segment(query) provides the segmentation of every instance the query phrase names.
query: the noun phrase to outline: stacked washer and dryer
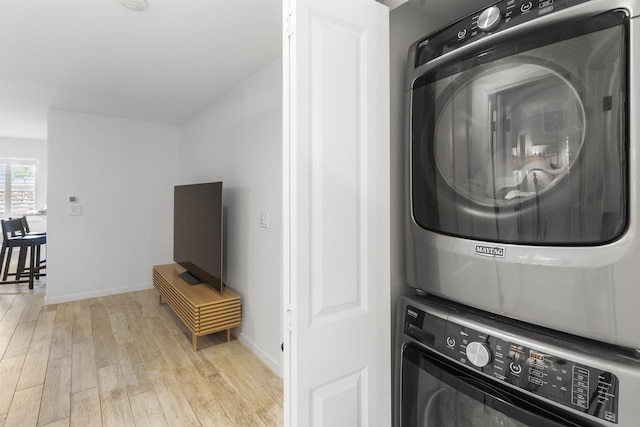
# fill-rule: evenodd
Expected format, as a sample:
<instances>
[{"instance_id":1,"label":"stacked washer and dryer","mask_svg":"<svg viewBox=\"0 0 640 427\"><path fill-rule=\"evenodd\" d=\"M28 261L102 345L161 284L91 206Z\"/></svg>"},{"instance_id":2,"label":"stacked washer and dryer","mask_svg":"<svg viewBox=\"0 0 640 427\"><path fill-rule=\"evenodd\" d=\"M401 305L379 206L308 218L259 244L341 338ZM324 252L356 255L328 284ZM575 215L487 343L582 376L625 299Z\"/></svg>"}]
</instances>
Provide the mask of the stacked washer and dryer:
<instances>
[{"instance_id":1,"label":"stacked washer and dryer","mask_svg":"<svg viewBox=\"0 0 640 427\"><path fill-rule=\"evenodd\" d=\"M402 299L397 317L395 420L397 426L640 426L640 147L640 0L502 0L417 41L410 49L407 94L407 224L406 245L409 282L415 293Z\"/></svg>"}]
</instances>

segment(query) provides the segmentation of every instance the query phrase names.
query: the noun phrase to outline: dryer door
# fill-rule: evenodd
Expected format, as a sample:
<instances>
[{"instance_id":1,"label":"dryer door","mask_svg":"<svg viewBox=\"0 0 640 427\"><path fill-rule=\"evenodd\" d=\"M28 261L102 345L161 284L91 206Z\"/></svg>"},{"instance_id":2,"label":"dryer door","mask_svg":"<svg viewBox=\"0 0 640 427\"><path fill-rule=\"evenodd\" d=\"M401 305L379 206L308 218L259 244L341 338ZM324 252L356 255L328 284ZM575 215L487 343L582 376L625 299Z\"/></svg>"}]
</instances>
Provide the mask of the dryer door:
<instances>
[{"instance_id":1,"label":"dryer door","mask_svg":"<svg viewBox=\"0 0 640 427\"><path fill-rule=\"evenodd\" d=\"M574 415L555 407L518 396L511 390L497 388L470 371L466 371L439 357L412 344L408 344L402 353L401 393L400 414L402 427L470 427L485 426L526 427L595 426L600 425L589 420Z\"/></svg>"},{"instance_id":2,"label":"dryer door","mask_svg":"<svg viewBox=\"0 0 640 427\"><path fill-rule=\"evenodd\" d=\"M413 82L411 96L411 188L413 219L422 228L455 236L500 242L553 245L575 244L594 245L611 241L623 232L626 222L626 176L625 137L626 14L612 12L594 18L520 37L490 50L452 59L443 65L426 67L427 71Z\"/></svg>"}]
</instances>

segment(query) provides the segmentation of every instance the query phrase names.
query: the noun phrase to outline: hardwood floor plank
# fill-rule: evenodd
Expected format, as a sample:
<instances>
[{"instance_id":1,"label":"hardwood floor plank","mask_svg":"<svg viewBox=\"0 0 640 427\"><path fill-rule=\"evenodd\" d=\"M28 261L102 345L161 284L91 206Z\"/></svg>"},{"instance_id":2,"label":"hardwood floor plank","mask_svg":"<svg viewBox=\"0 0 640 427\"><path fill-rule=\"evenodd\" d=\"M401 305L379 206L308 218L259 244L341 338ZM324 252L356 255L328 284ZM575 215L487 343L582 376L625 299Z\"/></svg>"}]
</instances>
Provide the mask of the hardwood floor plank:
<instances>
[{"instance_id":1,"label":"hardwood floor plank","mask_svg":"<svg viewBox=\"0 0 640 427\"><path fill-rule=\"evenodd\" d=\"M144 320L153 319L157 320L159 318L158 313L158 294L157 290L152 289L142 291L133 293L133 297L137 303L138 308L139 306L140 314Z\"/></svg>"},{"instance_id":2,"label":"hardwood floor plank","mask_svg":"<svg viewBox=\"0 0 640 427\"><path fill-rule=\"evenodd\" d=\"M2 385L0 388L0 414L7 414L9 410L21 372L26 356L23 356L10 359L4 359L0 361L0 377L2 380Z\"/></svg>"},{"instance_id":3,"label":"hardwood floor plank","mask_svg":"<svg viewBox=\"0 0 640 427\"><path fill-rule=\"evenodd\" d=\"M0 360L2 360L5 352L13 335L13 331L9 333L0 333Z\"/></svg>"},{"instance_id":4,"label":"hardwood floor plank","mask_svg":"<svg viewBox=\"0 0 640 427\"><path fill-rule=\"evenodd\" d=\"M37 321L39 316L42 311L44 303L43 298L39 297L37 291L29 295L30 297L28 302L24 310L20 320L21 323L33 322Z\"/></svg>"},{"instance_id":5,"label":"hardwood floor plank","mask_svg":"<svg viewBox=\"0 0 640 427\"><path fill-rule=\"evenodd\" d=\"M226 345L229 348L233 347L232 352L242 355L242 357L235 356L219 356L214 359L222 376L231 384L238 394L242 396L253 408L261 408L272 404L273 400L269 395L262 392L262 388L274 374L263 371L260 365L264 366L256 356L238 342L231 342Z\"/></svg>"},{"instance_id":6,"label":"hardwood floor plank","mask_svg":"<svg viewBox=\"0 0 640 427\"><path fill-rule=\"evenodd\" d=\"M257 415L255 411L243 397L231 386L226 378L221 375L217 375L206 380L207 387L220 405L224 408L225 412L232 421L232 425L239 426L264 426L263 422Z\"/></svg>"},{"instance_id":7,"label":"hardwood floor plank","mask_svg":"<svg viewBox=\"0 0 640 427\"><path fill-rule=\"evenodd\" d=\"M56 316L52 338L52 344L50 356L50 360L54 360L71 357L72 353L73 335L73 305L70 303L65 303L56 305Z\"/></svg>"},{"instance_id":8,"label":"hardwood floor plank","mask_svg":"<svg viewBox=\"0 0 640 427\"><path fill-rule=\"evenodd\" d=\"M217 368L206 355L206 350L211 343L211 341L207 341L208 336L199 338L198 345L199 351L193 353L190 337L186 337L177 340L191 364L202 377L207 378L217 375L219 373ZM226 332L222 331L219 335L224 337L219 343L226 342Z\"/></svg>"},{"instance_id":9,"label":"hardwood floor plank","mask_svg":"<svg viewBox=\"0 0 640 427\"><path fill-rule=\"evenodd\" d=\"M0 328L4 333L13 332L17 326L30 298L22 294L18 294L13 299L12 303L0 322Z\"/></svg>"},{"instance_id":10,"label":"hardwood floor plank","mask_svg":"<svg viewBox=\"0 0 640 427\"><path fill-rule=\"evenodd\" d=\"M20 377L17 385L16 390L21 390L33 387L39 385L43 385L45 380L51 344L51 340L39 340L41 341L32 342L28 350Z\"/></svg>"},{"instance_id":11,"label":"hardwood floor plank","mask_svg":"<svg viewBox=\"0 0 640 427\"><path fill-rule=\"evenodd\" d=\"M51 350L49 358L50 361L56 360L69 357L72 355L72 337L73 329L72 324L62 323L64 324L56 324L53 330Z\"/></svg>"},{"instance_id":12,"label":"hardwood floor plank","mask_svg":"<svg viewBox=\"0 0 640 427\"><path fill-rule=\"evenodd\" d=\"M53 332L55 324L56 315L56 311L46 311L42 310L38 318L32 339L32 341L47 340L51 340L53 336Z\"/></svg>"},{"instance_id":13,"label":"hardwood floor plank","mask_svg":"<svg viewBox=\"0 0 640 427\"><path fill-rule=\"evenodd\" d=\"M135 342L133 342L122 346L118 346L118 367L123 379L123 382L127 393L130 397L135 395L152 391L153 387L146 371L142 357Z\"/></svg>"},{"instance_id":14,"label":"hardwood floor plank","mask_svg":"<svg viewBox=\"0 0 640 427\"><path fill-rule=\"evenodd\" d=\"M214 362L219 370L222 383L232 389L234 394L239 396L249 409L244 409L234 402L224 403L225 407L233 405L237 405L230 413L234 414L238 411L253 411L265 425L281 425L283 418L282 410L283 406L282 400L278 398L277 393L279 389L274 383L276 382L282 384L282 380L278 377L251 352L238 341L234 341L216 346L215 350L202 352ZM238 423L244 420L233 419Z\"/></svg>"},{"instance_id":15,"label":"hardwood floor plank","mask_svg":"<svg viewBox=\"0 0 640 427\"><path fill-rule=\"evenodd\" d=\"M56 323L61 324L63 323L72 324L74 319L74 305L78 302L66 302L68 303L63 303L55 305L57 314L56 317Z\"/></svg>"},{"instance_id":16,"label":"hardwood floor plank","mask_svg":"<svg viewBox=\"0 0 640 427\"><path fill-rule=\"evenodd\" d=\"M93 330L94 343L96 364L96 368L99 369L117 363L117 350L115 340L110 326L108 327L101 327Z\"/></svg>"},{"instance_id":17,"label":"hardwood floor plank","mask_svg":"<svg viewBox=\"0 0 640 427\"><path fill-rule=\"evenodd\" d=\"M158 315L159 313L159 320L169 329L172 334L184 334L190 332L186 326L182 322L178 317L172 310L166 302L162 302L164 303L159 306Z\"/></svg>"},{"instance_id":18,"label":"hardwood floor plank","mask_svg":"<svg viewBox=\"0 0 640 427\"><path fill-rule=\"evenodd\" d=\"M158 344L160 351L154 354L161 354L164 361L165 372L172 373L175 382L171 385L175 390L179 390L189 403L194 414L202 425L221 426L233 426L233 423L206 385L203 378L195 369L187 352L194 353L189 345L186 351L181 344L184 337L180 334L176 336L168 332ZM162 377L167 378L166 373ZM154 345L149 343L150 347Z\"/></svg>"},{"instance_id":19,"label":"hardwood floor plank","mask_svg":"<svg viewBox=\"0 0 640 427\"><path fill-rule=\"evenodd\" d=\"M154 384L154 389L167 424L171 426L195 427L201 425L192 409L190 404L182 392L174 376L170 374L167 374L155 377Z\"/></svg>"},{"instance_id":20,"label":"hardwood floor plank","mask_svg":"<svg viewBox=\"0 0 640 427\"><path fill-rule=\"evenodd\" d=\"M70 420L68 419L62 419L45 425L39 426L42 427L69 427Z\"/></svg>"},{"instance_id":21,"label":"hardwood floor plank","mask_svg":"<svg viewBox=\"0 0 640 427\"><path fill-rule=\"evenodd\" d=\"M201 425L191 407L190 403L184 395L177 380L173 374L173 371L163 355L165 346L160 340L161 334L145 332L142 330L136 331L136 341L142 350L141 354L146 371L153 386L163 412L165 419L169 425L174 426L178 425L186 427L197 426ZM148 331L153 329L149 326Z\"/></svg>"},{"instance_id":22,"label":"hardwood floor plank","mask_svg":"<svg viewBox=\"0 0 640 427\"><path fill-rule=\"evenodd\" d=\"M284 402L283 398L284 394L284 387L282 378L281 378L274 374L272 378L268 380L264 388L266 393L267 393L277 402L280 407L284 407Z\"/></svg>"},{"instance_id":23,"label":"hardwood floor plank","mask_svg":"<svg viewBox=\"0 0 640 427\"><path fill-rule=\"evenodd\" d=\"M156 289L47 306L43 305L45 286L36 284L34 292L24 287L0 288L0 427L9 422L14 423L28 394L38 402L25 419L30 425L47 426L113 426L154 425L187 426L278 426L283 424L282 399L282 381L250 351L236 339L227 344L225 334L213 334L199 338L199 352L192 351L190 333L166 304L159 305Z\"/></svg>"},{"instance_id":24,"label":"hardwood floor plank","mask_svg":"<svg viewBox=\"0 0 640 427\"><path fill-rule=\"evenodd\" d=\"M134 297L130 294L121 294L120 303L126 318L129 328L132 332L139 329L143 327L143 323L145 319L142 312L142 306L137 298Z\"/></svg>"},{"instance_id":25,"label":"hardwood floor plank","mask_svg":"<svg viewBox=\"0 0 640 427\"><path fill-rule=\"evenodd\" d=\"M194 371L184 371L178 374L174 372L174 376L180 388L189 402L196 416L202 425L219 426L234 426L233 422L229 417L221 403L218 396L215 396L205 380Z\"/></svg>"},{"instance_id":26,"label":"hardwood floor plank","mask_svg":"<svg viewBox=\"0 0 640 427\"><path fill-rule=\"evenodd\" d=\"M69 417L70 413L71 379L72 369L71 371L72 360L71 356L62 359L50 360L47 371L42 394L38 424L43 425Z\"/></svg>"},{"instance_id":27,"label":"hardwood floor plank","mask_svg":"<svg viewBox=\"0 0 640 427\"><path fill-rule=\"evenodd\" d=\"M256 414L265 425L266 426L271 427L284 426L284 418L283 407L278 404L274 402L274 403L266 407L261 408L256 411Z\"/></svg>"},{"instance_id":28,"label":"hardwood floor plank","mask_svg":"<svg viewBox=\"0 0 640 427\"><path fill-rule=\"evenodd\" d=\"M134 426L134 422L128 397L119 372L116 366L111 365L100 368L98 372L99 393L102 419L102 425L110 427Z\"/></svg>"},{"instance_id":29,"label":"hardwood floor plank","mask_svg":"<svg viewBox=\"0 0 640 427\"><path fill-rule=\"evenodd\" d=\"M128 343L133 341L133 336L130 330L125 314L121 312L117 313L109 314L109 319L111 326L112 332L117 346L123 346Z\"/></svg>"},{"instance_id":30,"label":"hardwood floor plank","mask_svg":"<svg viewBox=\"0 0 640 427\"><path fill-rule=\"evenodd\" d=\"M0 294L0 322L1 322L13 303L18 293L8 293L4 292ZM1 290L4 287L0 287Z\"/></svg>"},{"instance_id":31,"label":"hardwood floor plank","mask_svg":"<svg viewBox=\"0 0 640 427\"><path fill-rule=\"evenodd\" d=\"M163 342L163 335L161 330L156 329L157 325L150 321L147 329L136 331L136 341L140 349L140 352L147 371L150 377L151 377L153 373L160 375L169 369L169 365L165 357L164 358L166 348Z\"/></svg>"},{"instance_id":32,"label":"hardwood floor plank","mask_svg":"<svg viewBox=\"0 0 640 427\"><path fill-rule=\"evenodd\" d=\"M168 425L163 415L163 413L158 400L154 392L148 391L129 398L136 427L141 427L145 426L152 427L159 427Z\"/></svg>"},{"instance_id":33,"label":"hardwood floor plank","mask_svg":"<svg viewBox=\"0 0 640 427\"><path fill-rule=\"evenodd\" d=\"M95 353L93 341L83 341L73 344L71 383L71 393L76 393L87 389L96 388L98 384L96 364L95 361Z\"/></svg>"},{"instance_id":34,"label":"hardwood floor plank","mask_svg":"<svg viewBox=\"0 0 640 427\"><path fill-rule=\"evenodd\" d=\"M13 398L10 409L5 422L5 427L33 427L37 426L38 418L38 411L33 409L38 407L42 394L43 385L33 387L16 392Z\"/></svg>"},{"instance_id":35,"label":"hardwood floor plank","mask_svg":"<svg viewBox=\"0 0 640 427\"><path fill-rule=\"evenodd\" d=\"M3 358L11 358L26 355L29 346L35 329L36 321L24 323L18 324L4 354Z\"/></svg>"},{"instance_id":36,"label":"hardwood floor plank","mask_svg":"<svg viewBox=\"0 0 640 427\"><path fill-rule=\"evenodd\" d=\"M93 387L95 388L85 390L72 394L71 401L71 412L69 425L72 427L102 426L102 417L100 407L100 401L98 387Z\"/></svg>"},{"instance_id":37,"label":"hardwood floor plank","mask_svg":"<svg viewBox=\"0 0 640 427\"><path fill-rule=\"evenodd\" d=\"M90 303L85 300L83 301L77 301L74 305L73 344L88 341L92 341L93 338L92 333L92 327L90 307Z\"/></svg>"},{"instance_id":38,"label":"hardwood floor plank","mask_svg":"<svg viewBox=\"0 0 640 427\"><path fill-rule=\"evenodd\" d=\"M111 326L110 325L108 317L105 306L103 303L104 298L95 298L91 300L89 308L92 329L106 328Z\"/></svg>"}]
</instances>

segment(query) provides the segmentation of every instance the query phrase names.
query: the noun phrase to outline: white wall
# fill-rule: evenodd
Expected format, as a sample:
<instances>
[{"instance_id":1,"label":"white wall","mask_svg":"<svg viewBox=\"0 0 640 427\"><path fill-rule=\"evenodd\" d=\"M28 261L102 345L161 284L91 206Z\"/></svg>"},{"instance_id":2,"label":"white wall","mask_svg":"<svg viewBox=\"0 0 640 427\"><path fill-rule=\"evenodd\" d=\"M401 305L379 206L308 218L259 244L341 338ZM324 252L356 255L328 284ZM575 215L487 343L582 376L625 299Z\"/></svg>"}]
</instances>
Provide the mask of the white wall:
<instances>
[{"instance_id":1,"label":"white wall","mask_svg":"<svg viewBox=\"0 0 640 427\"><path fill-rule=\"evenodd\" d=\"M29 159L34 159L38 160L39 166L37 178L38 190L40 190L36 197L36 209L40 210L44 208L47 202L47 170L48 166L47 157L47 141L43 140L25 139L9 137L0 137L0 158Z\"/></svg>"},{"instance_id":2,"label":"white wall","mask_svg":"<svg viewBox=\"0 0 640 427\"><path fill-rule=\"evenodd\" d=\"M172 262L173 214L173 187L178 179L178 151L179 129L175 126L53 110L49 114L48 134L49 144L47 275L47 291L44 303L48 304L150 288L152 265ZM82 209L82 216L69 216L69 196L77 196Z\"/></svg>"},{"instance_id":3,"label":"white wall","mask_svg":"<svg viewBox=\"0 0 640 427\"><path fill-rule=\"evenodd\" d=\"M232 90L194 118L181 127L180 160L180 183L184 184L215 181L223 181L225 210L224 279L228 286L241 295L243 307L243 315L240 339L279 375L283 375L280 345L282 341L281 298L281 197L282 92L281 61L277 60L260 70L245 82ZM260 228L260 213L268 213L269 228Z\"/></svg>"}]
</instances>

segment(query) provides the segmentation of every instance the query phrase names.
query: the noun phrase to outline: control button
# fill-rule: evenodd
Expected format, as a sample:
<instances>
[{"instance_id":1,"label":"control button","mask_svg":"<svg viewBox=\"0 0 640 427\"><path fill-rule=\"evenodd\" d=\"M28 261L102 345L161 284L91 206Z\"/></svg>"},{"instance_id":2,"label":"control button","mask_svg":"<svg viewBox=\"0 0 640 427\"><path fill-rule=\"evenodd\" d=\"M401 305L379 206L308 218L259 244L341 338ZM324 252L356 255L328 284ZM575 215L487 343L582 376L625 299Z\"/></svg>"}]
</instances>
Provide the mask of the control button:
<instances>
[{"instance_id":1,"label":"control button","mask_svg":"<svg viewBox=\"0 0 640 427\"><path fill-rule=\"evenodd\" d=\"M544 376L543 372L537 370L531 369L530 368L529 372L532 376L537 377L543 378Z\"/></svg>"},{"instance_id":2,"label":"control button","mask_svg":"<svg viewBox=\"0 0 640 427\"><path fill-rule=\"evenodd\" d=\"M493 6L486 9L479 15L478 22L478 26L480 30L485 31L489 31L497 27L502 20L502 16L500 10L497 6Z\"/></svg>"},{"instance_id":3,"label":"control button","mask_svg":"<svg viewBox=\"0 0 640 427\"><path fill-rule=\"evenodd\" d=\"M463 39L465 38L467 34L467 30L465 29L461 30L460 30L457 35L459 40Z\"/></svg>"},{"instance_id":4,"label":"control button","mask_svg":"<svg viewBox=\"0 0 640 427\"><path fill-rule=\"evenodd\" d=\"M528 381L529 379L529 382L539 386L543 386L543 381L538 378L530 376L529 375Z\"/></svg>"},{"instance_id":5,"label":"control button","mask_svg":"<svg viewBox=\"0 0 640 427\"><path fill-rule=\"evenodd\" d=\"M528 2L523 4L522 4L520 8L521 12L524 13L528 12L532 9L533 5L532 2Z\"/></svg>"},{"instance_id":6,"label":"control button","mask_svg":"<svg viewBox=\"0 0 640 427\"><path fill-rule=\"evenodd\" d=\"M449 337L446 338L446 343L448 347L452 348L454 347L456 343L455 339L449 336Z\"/></svg>"},{"instance_id":7,"label":"control button","mask_svg":"<svg viewBox=\"0 0 640 427\"><path fill-rule=\"evenodd\" d=\"M522 372L522 368L521 365L511 362L509 366L511 372L517 375L518 375Z\"/></svg>"},{"instance_id":8,"label":"control button","mask_svg":"<svg viewBox=\"0 0 640 427\"><path fill-rule=\"evenodd\" d=\"M491 362L491 352L489 347L487 344L478 342L472 342L467 345L466 352L467 357L470 362L477 367L483 367L487 365Z\"/></svg>"}]
</instances>

